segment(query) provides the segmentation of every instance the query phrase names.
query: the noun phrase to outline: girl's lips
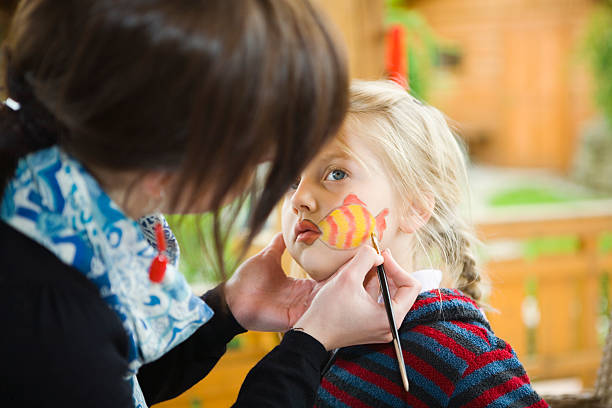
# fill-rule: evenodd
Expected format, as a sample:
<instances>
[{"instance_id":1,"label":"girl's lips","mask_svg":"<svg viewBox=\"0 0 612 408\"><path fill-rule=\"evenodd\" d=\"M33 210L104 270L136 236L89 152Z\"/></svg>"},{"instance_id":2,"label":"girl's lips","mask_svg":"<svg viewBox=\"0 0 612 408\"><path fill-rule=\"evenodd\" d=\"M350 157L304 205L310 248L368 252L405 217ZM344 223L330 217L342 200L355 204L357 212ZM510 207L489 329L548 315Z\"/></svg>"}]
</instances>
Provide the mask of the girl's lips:
<instances>
[{"instance_id":1,"label":"girl's lips","mask_svg":"<svg viewBox=\"0 0 612 408\"><path fill-rule=\"evenodd\" d=\"M316 224L309 220L302 220L295 225L294 231L296 239L295 238L296 242L301 242L310 245L316 241L321 234L320 230Z\"/></svg>"}]
</instances>

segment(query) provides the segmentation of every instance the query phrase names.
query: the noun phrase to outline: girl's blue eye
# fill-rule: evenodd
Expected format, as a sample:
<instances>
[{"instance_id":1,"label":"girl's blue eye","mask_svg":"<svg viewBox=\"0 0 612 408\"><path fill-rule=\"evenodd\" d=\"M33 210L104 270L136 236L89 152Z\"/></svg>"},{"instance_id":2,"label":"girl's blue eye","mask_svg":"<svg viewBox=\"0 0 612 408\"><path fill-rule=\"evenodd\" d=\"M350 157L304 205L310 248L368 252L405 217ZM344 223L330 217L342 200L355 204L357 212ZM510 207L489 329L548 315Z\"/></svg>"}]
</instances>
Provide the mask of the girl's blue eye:
<instances>
[{"instance_id":1,"label":"girl's blue eye","mask_svg":"<svg viewBox=\"0 0 612 408\"><path fill-rule=\"evenodd\" d=\"M338 181L343 179L347 176L346 172L345 172L341 170L337 169L332 171L327 175L326 180L331 181Z\"/></svg>"}]
</instances>

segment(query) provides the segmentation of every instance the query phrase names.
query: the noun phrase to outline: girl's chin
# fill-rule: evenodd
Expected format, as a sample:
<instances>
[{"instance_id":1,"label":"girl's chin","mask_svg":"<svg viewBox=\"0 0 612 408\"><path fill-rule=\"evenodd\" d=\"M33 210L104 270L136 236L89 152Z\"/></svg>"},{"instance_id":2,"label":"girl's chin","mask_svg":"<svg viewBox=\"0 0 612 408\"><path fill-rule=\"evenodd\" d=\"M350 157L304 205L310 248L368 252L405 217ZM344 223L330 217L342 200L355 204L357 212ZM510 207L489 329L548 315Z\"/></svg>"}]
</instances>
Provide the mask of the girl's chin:
<instances>
[{"instance_id":1,"label":"girl's chin","mask_svg":"<svg viewBox=\"0 0 612 408\"><path fill-rule=\"evenodd\" d=\"M309 270L305 268L304 269L310 278L318 282L324 281L334 274L337 270L320 270L312 269L312 268Z\"/></svg>"},{"instance_id":2,"label":"girl's chin","mask_svg":"<svg viewBox=\"0 0 612 408\"><path fill-rule=\"evenodd\" d=\"M352 258L355 251L351 250L334 250L320 243L320 245L309 247L302 251L299 255L294 257L307 274L313 279L317 281L321 281L326 279L333 275L339 268Z\"/></svg>"}]
</instances>

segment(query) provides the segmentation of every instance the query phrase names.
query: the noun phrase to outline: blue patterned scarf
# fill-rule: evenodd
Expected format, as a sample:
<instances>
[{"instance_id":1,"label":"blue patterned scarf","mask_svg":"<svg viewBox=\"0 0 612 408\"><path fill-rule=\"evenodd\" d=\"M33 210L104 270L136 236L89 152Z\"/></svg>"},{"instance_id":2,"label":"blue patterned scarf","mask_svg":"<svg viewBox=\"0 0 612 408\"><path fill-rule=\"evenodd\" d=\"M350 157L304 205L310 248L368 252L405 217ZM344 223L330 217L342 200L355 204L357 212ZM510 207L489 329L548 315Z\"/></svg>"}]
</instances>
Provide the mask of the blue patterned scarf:
<instances>
[{"instance_id":1,"label":"blue patterned scarf","mask_svg":"<svg viewBox=\"0 0 612 408\"><path fill-rule=\"evenodd\" d=\"M57 147L52 147L28 155L20 160L15 175L6 188L0 211L2 220L53 252L59 259L83 273L99 290L100 296L119 317L126 331L129 341L129 370L126 374L126 381L132 382L135 407L147 407L135 376L139 366L155 360L186 339L212 316L213 312L201 299L193 295L182 274L178 272L178 245L164 218L160 214L146 217L137 222L127 217L102 189L81 164ZM169 262L164 279L160 284L152 283L148 277L148 269L156 253L153 227L156 222L163 222L168 245Z\"/></svg>"}]
</instances>

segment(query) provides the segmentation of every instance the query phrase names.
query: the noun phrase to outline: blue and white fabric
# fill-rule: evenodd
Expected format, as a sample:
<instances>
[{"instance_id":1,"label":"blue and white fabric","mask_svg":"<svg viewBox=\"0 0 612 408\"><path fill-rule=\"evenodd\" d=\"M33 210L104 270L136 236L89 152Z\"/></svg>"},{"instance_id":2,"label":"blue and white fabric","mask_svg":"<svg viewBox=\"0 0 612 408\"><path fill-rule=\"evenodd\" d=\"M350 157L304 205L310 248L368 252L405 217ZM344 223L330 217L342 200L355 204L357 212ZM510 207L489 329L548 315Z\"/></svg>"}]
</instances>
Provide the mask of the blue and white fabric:
<instances>
[{"instance_id":1,"label":"blue and white fabric","mask_svg":"<svg viewBox=\"0 0 612 408\"><path fill-rule=\"evenodd\" d=\"M155 360L186 339L212 316L213 312L201 299L193 295L184 277L178 270L179 251L176 240L164 218L159 214L146 217L138 222L126 216L102 189L98 183L79 162L57 147L52 147L28 155L20 160L14 177L7 186L0 210L2 220L48 249L64 262L82 272L99 290L100 296L119 317L126 331L129 341L129 371L124 374L133 385L135 407L147 407L135 376L139 366ZM151 282L148 277L148 269L157 252L153 227L157 221L162 222L166 233L169 261L164 280L159 284Z\"/></svg>"}]
</instances>

